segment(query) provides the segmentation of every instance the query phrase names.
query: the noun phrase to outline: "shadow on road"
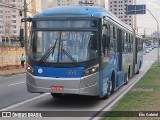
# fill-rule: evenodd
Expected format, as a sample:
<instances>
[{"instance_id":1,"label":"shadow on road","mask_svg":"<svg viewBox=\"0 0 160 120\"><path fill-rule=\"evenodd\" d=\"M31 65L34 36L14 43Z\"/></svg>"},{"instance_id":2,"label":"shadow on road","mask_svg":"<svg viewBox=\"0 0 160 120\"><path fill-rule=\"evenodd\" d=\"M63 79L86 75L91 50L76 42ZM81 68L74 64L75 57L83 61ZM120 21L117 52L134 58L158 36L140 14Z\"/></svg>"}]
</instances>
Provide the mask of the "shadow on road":
<instances>
[{"instance_id":1,"label":"shadow on road","mask_svg":"<svg viewBox=\"0 0 160 120\"><path fill-rule=\"evenodd\" d=\"M64 95L59 98L53 98L51 95L50 98L47 99L37 103L38 104L34 104L34 107L39 108L54 108L55 111L57 107L57 109L63 109L64 111L64 108L70 108L74 109L72 108L77 109L75 108L79 109L83 109L83 108L85 109L89 107L89 108L97 105L98 102L102 102L101 101L98 97L89 96L75 95Z\"/></svg>"}]
</instances>

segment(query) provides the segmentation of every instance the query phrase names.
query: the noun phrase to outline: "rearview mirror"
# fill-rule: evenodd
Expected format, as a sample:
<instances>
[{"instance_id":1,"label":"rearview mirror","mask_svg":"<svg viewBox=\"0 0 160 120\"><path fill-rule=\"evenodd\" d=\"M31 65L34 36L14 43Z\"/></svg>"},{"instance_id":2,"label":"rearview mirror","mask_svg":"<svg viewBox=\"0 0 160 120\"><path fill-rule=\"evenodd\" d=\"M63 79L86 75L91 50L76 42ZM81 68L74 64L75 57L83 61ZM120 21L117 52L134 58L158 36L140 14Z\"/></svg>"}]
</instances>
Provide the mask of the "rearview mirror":
<instances>
[{"instance_id":1,"label":"rearview mirror","mask_svg":"<svg viewBox=\"0 0 160 120\"><path fill-rule=\"evenodd\" d=\"M20 42L21 47L24 47L24 29L20 28L19 40Z\"/></svg>"}]
</instances>

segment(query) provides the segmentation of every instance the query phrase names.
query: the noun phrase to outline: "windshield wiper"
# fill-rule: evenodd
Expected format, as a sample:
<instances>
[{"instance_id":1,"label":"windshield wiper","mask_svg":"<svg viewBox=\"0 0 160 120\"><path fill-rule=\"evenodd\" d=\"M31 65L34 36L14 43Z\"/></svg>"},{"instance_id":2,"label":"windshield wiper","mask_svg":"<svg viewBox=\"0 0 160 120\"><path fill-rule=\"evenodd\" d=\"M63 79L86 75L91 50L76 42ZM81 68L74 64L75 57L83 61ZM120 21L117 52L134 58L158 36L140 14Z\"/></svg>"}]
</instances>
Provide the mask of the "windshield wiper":
<instances>
[{"instance_id":1,"label":"windshield wiper","mask_svg":"<svg viewBox=\"0 0 160 120\"><path fill-rule=\"evenodd\" d=\"M54 46L51 46L41 58L38 63L38 65L39 65L47 59L51 53L52 51L52 57L57 43L57 40L59 39L56 39Z\"/></svg>"},{"instance_id":2,"label":"windshield wiper","mask_svg":"<svg viewBox=\"0 0 160 120\"><path fill-rule=\"evenodd\" d=\"M68 52L63 49L62 50L68 57L68 59L69 57L71 61L72 60L75 64L77 62Z\"/></svg>"}]
</instances>

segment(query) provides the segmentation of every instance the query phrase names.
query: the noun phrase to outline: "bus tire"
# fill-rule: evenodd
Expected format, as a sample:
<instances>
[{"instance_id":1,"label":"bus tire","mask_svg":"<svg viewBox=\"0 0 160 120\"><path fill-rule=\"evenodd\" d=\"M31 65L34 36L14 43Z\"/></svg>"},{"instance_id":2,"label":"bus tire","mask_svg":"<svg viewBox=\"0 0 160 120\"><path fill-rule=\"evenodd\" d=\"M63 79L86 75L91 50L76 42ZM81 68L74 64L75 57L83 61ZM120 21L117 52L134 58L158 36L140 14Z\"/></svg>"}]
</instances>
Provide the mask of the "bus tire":
<instances>
[{"instance_id":1,"label":"bus tire","mask_svg":"<svg viewBox=\"0 0 160 120\"><path fill-rule=\"evenodd\" d=\"M112 83L112 87L111 92L112 94L114 92L115 82L115 73L113 71L111 79Z\"/></svg>"},{"instance_id":2,"label":"bus tire","mask_svg":"<svg viewBox=\"0 0 160 120\"><path fill-rule=\"evenodd\" d=\"M139 70L135 73L138 74L140 73Z\"/></svg>"},{"instance_id":3,"label":"bus tire","mask_svg":"<svg viewBox=\"0 0 160 120\"><path fill-rule=\"evenodd\" d=\"M124 85L127 85L129 80L129 76L128 73L129 72L125 73L124 80L125 78L125 82Z\"/></svg>"},{"instance_id":4,"label":"bus tire","mask_svg":"<svg viewBox=\"0 0 160 120\"><path fill-rule=\"evenodd\" d=\"M141 73L140 72L141 65L141 61L140 60L139 69L136 73L137 74Z\"/></svg>"},{"instance_id":5,"label":"bus tire","mask_svg":"<svg viewBox=\"0 0 160 120\"><path fill-rule=\"evenodd\" d=\"M108 93L103 97L99 99L104 100L108 99L110 95Z\"/></svg>"},{"instance_id":6,"label":"bus tire","mask_svg":"<svg viewBox=\"0 0 160 120\"><path fill-rule=\"evenodd\" d=\"M103 99L108 99L112 92L112 86L113 88L112 83L112 79L109 83L109 93L106 94Z\"/></svg>"},{"instance_id":7,"label":"bus tire","mask_svg":"<svg viewBox=\"0 0 160 120\"><path fill-rule=\"evenodd\" d=\"M114 91L115 77L115 75L113 71L110 83L111 87L109 85L110 89L110 92L105 95L105 96L99 99L104 100L105 100L109 98L110 96Z\"/></svg>"},{"instance_id":8,"label":"bus tire","mask_svg":"<svg viewBox=\"0 0 160 120\"><path fill-rule=\"evenodd\" d=\"M51 93L51 96L55 98L60 98L62 95L62 93Z\"/></svg>"}]
</instances>

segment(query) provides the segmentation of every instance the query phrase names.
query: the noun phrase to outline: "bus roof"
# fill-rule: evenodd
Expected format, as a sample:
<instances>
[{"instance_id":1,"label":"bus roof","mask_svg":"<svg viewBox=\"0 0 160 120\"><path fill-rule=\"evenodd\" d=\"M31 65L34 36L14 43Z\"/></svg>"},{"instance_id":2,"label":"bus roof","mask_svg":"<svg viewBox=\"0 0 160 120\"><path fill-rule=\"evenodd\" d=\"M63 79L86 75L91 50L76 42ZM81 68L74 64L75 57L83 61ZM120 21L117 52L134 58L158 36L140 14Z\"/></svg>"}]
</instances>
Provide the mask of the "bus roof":
<instances>
[{"instance_id":1,"label":"bus roof","mask_svg":"<svg viewBox=\"0 0 160 120\"><path fill-rule=\"evenodd\" d=\"M67 15L74 16L78 17L76 16L82 17L80 16L92 17L90 16L101 17L102 15L102 14L107 12L108 14L108 12L105 8L94 6L57 6L59 7L50 8L45 10L41 13L36 14L34 17L40 17L49 16L47 17L52 16L60 16L64 15L62 16Z\"/></svg>"}]
</instances>

